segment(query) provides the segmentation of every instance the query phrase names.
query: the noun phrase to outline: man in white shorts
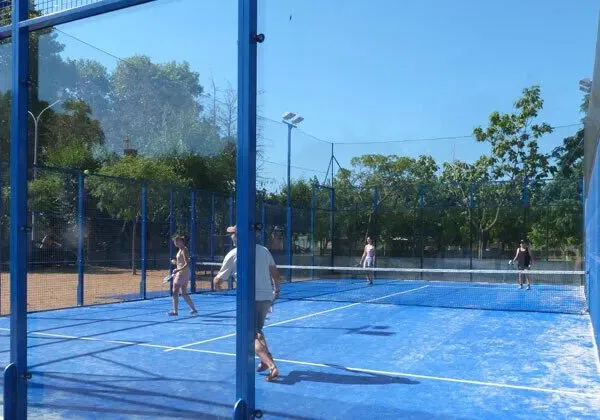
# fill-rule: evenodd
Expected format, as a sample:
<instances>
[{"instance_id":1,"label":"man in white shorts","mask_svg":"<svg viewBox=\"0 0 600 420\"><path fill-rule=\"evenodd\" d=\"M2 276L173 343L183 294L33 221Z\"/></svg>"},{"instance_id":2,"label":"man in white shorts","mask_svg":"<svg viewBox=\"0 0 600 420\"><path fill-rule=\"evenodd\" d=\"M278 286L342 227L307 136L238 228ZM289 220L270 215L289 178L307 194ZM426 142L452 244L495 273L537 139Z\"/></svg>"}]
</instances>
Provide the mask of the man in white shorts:
<instances>
[{"instance_id":1,"label":"man in white shorts","mask_svg":"<svg viewBox=\"0 0 600 420\"><path fill-rule=\"evenodd\" d=\"M265 337L262 330L264 326L265 320L274 299L279 298L279 288L280 276L273 258L268 249L256 243L255 284L255 318L256 322L255 331L255 353L261 359L256 371L261 372L269 369L269 374L265 379L272 382L278 375L278 369L269 350ZM229 226L226 231L231 235L234 247L225 257L219 273L215 276L213 283L218 291L221 287L222 283L229 279L236 272L237 266L237 235L236 226Z\"/></svg>"}]
</instances>

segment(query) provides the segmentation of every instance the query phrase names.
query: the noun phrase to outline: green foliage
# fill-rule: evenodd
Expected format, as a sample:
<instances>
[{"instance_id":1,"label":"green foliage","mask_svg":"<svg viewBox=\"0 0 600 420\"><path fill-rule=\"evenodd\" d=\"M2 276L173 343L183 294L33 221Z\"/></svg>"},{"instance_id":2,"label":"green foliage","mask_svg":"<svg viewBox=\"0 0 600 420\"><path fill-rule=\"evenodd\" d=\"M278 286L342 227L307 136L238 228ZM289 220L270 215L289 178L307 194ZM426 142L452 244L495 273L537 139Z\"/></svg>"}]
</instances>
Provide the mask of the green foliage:
<instances>
[{"instance_id":1,"label":"green foliage","mask_svg":"<svg viewBox=\"0 0 600 420\"><path fill-rule=\"evenodd\" d=\"M487 128L476 127L472 132L478 142L488 142L492 148L492 176L498 180L532 180L544 178L549 174L550 168L548 157L544 154L539 152L538 140L545 134L552 132L552 128L548 123L535 123L539 112L543 107L543 101L541 97L541 91L539 86L534 86L523 90L523 96L515 101L515 113L501 113L496 111L489 115L489 124Z\"/></svg>"},{"instance_id":2,"label":"green foliage","mask_svg":"<svg viewBox=\"0 0 600 420\"><path fill-rule=\"evenodd\" d=\"M556 161L556 168L553 170L564 177L583 177L584 138L584 130L582 127L575 135L564 138L562 145L555 148L551 155Z\"/></svg>"},{"instance_id":3,"label":"green foliage","mask_svg":"<svg viewBox=\"0 0 600 420\"><path fill-rule=\"evenodd\" d=\"M141 193L141 181L166 184L182 184L187 181L180 178L170 166L152 159L143 157L125 156L114 164L102 167L98 176L90 176L86 182L88 190L96 200L97 209L108 213L113 218L128 221L133 221L140 215L141 207L140 197ZM149 214L150 220L165 214L165 206L168 207L168 201L162 206L151 206L155 210Z\"/></svg>"},{"instance_id":4,"label":"green foliage","mask_svg":"<svg viewBox=\"0 0 600 420\"><path fill-rule=\"evenodd\" d=\"M73 141L73 142L66 144L62 147L56 149L47 156L46 163L50 166L66 168L73 168L83 170L95 171L99 169L101 165L100 161L94 154L91 148L86 143Z\"/></svg>"},{"instance_id":5,"label":"green foliage","mask_svg":"<svg viewBox=\"0 0 600 420\"><path fill-rule=\"evenodd\" d=\"M226 142L220 153L208 156L199 155L191 152L181 153L174 153L158 157L157 161L172 168L175 174L181 179L188 180L191 187L227 193L233 192L236 166L235 162L236 158L236 151L234 142Z\"/></svg>"}]
</instances>

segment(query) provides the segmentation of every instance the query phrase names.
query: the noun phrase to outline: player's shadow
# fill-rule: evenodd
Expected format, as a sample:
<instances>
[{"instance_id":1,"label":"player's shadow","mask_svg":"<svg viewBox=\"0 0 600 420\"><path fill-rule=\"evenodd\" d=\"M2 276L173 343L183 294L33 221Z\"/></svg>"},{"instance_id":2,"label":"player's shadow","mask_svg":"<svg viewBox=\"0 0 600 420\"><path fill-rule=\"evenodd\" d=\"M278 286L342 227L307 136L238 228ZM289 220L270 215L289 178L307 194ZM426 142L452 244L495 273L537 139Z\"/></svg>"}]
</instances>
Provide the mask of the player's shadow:
<instances>
[{"instance_id":1,"label":"player's shadow","mask_svg":"<svg viewBox=\"0 0 600 420\"><path fill-rule=\"evenodd\" d=\"M332 367L349 372L348 374L317 371L301 370L294 370L284 376L279 376L276 380L278 384L289 385L293 385L302 382L307 382L328 383L344 385L388 385L392 384L413 385L419 384L421 382L398 376L385 375L376 373L350 371L343 367L332 365L328 365Z\"/></svg>"},{"instance_id":2,"label":"player's shadow","mask_svg":"<svg viewBox=\"0 0 600 420\"><path fill-rule=\"evenodd\" d=\"M387 326L372 326L366 325L361 327L349 328L346 329L348 334L358 334L372 336L391 336L395 334L394 332L386 331L381 331L390 328Z\"/></svg>"}]
</instances>

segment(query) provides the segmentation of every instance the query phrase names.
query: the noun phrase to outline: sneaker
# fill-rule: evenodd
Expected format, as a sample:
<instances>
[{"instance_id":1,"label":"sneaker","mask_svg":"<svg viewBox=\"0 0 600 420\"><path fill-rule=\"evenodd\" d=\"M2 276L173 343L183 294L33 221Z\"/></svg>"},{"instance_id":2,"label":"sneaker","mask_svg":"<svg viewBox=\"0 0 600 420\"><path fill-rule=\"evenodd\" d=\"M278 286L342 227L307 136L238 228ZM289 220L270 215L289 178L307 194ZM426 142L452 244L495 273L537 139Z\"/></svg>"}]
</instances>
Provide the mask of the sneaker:
<instances>
[{"instance_id":1,"label":"sneaker","mask_svg":"<svg viewBox=\"0 0 600 420\"><path fill-rule=\"evenodd\" d=\"M531 286L529 285L527 285L527 290L531 290Z\"/></svg>"},{"instance_id":2,"label":"sneaker","mask_svg":"<svg viewBox=\"0 0 600 420\"><path fill-rule=\"evenodd\" d=\"M522 289L523 287L524 286L520 284L519 287L519 289Z\"/></svg>"},{"instance_id":3,"label":"sneaker","mask_svg":"<svg viewBox=\"0 0 600 420\"><path fill-rule=\"evenodd\" d=\"M191 310L190 313L191 317L192 316L198 315L198 311L196 310Z\"/></svg>"}]
</instances>

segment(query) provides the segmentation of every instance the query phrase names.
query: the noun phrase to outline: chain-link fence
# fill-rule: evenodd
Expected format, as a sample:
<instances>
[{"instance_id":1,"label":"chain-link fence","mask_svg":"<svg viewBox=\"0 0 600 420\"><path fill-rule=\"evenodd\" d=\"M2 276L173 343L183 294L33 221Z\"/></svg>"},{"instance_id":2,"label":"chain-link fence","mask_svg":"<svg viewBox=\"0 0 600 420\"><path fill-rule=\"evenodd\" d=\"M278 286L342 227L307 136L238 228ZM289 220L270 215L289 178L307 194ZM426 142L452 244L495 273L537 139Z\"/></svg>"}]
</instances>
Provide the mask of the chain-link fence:
<instances>
[{"instance_id":1,"label":"chain-link fence","mask_svg":"<svg viewBox=\"0 0 600 420\"><path fill-rule=\"evenodd\" d=\"M353 266L359 262L367 235L376 243L377 265L381 267L502 269L513 256L521 238L529 241L537 266L546 269L581 269L583 234L582 181L570 179L557 179L534 183L512 182L471 184L439 183L426 185L376 186L361 189L313 185L311 202L295 203L291 210L291 241L288 241L286 204L257 199L256 220L263 226L256 239L271 250L278 264L285 264L290 257L294 265ZM161 281L171 268L176 251L171 239L174 234L183 235L189 248L193 267L204 261L219 261L234 246L225 228L235 223L235 201L230 195L180 186L152 183L62 168L40 167L30 172L29 193L31 236L28 259L29 265L28 307L30 311L166 296L170 295L170 284ZM9 313L8 226L10 221L8 209L9 186L7 166L3 164L0 224L1 289L1 314ZM191 284L192 292L211 291L210 272L194 272Z\"/></svg>"}]
</instances>

